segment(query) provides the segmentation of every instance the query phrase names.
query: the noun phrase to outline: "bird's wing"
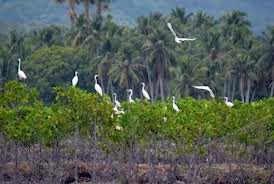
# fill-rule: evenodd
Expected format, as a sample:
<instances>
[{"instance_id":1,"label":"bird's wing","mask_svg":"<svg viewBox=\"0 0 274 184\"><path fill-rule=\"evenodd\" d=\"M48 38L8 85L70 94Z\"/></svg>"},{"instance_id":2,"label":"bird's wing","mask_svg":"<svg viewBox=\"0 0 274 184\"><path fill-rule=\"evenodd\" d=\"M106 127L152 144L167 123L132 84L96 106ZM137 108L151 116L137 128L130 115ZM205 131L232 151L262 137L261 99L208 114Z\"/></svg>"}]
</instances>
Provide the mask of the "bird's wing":
<instances>
[{"instance_id":1,"label":"bird's wing","mask_svg":"<svg viewBox=\"0 0 274 184\"><path fill-rule=\"evenodd\" d=\"M175 37L177 37L176 33L175 32L172 27L171 23L168 22L167 25L168 27Z\"/></svg>"},{"instance_id":2,"label":"bird's wing","mask_svg":"<svg viewBox=\"0 0 274 184\"><path fill-rule=\"evenodd\" d=\"M179 109L177 105L175 104L173 104L173 107L175 111L179 112Z\"/></svg>"},{"instance_id":3,"label":"bird's wing","mask_svg":"<svg viewBox=\"0 0 274 184\"><path fill-rule=\"evenodd\" d=\"M143 93L144 97L148 99L149 101L150 99L150 97L147 91L144 90Z\"/></svg>"},{"instance_id":4,"label":"bird's wing","mask_svg":"<svg viewBox=\"0 0 274 184\"><path fill-rule=\"evenodd\" d=\"M179 38L180 41L195 41L197 39L195 38Z\"/></svg>"},{"instance_id":5,"label":"bird's wing","mask_svg":"<svg viewBox=\"0 0 274 184\"><path fill-rule=\"evenodd\" d=\"M117 100L116 99L115 104L119 107L121 107L121 105L119 101Z\"/></svg>"},{"instance_id":6,"label":"bird's wing","mask_svg":"<svg viewBox=\"0 0 274 184\"><path fill-rule=\"evenodd\" d=\"M76 86L78 82L78 78L75 76L72 80L72 85L75 86Z\"/></svg>"},{"instance_id":7,"label":"bird's wing","mask_svg":"<svg viewBox=\"0 0 274 184\"><path fill-rule=\"evenodd\" d=\"M197 89L205 90L209 91L209 87L207 86L191 86Z\"/></svg>"},{"instance_id":8,"label":"bird's wing","mask_svg":"<svg viewBox=\"0 0 274 184\"><path fill-rule=\"evenodd\" d=\"M23 79L27 79L27 78L26 74L22 71L19 71L18 73L19 77Z\"/></svg>"},{"instance_id":9,"label":"bird's wing","mask_svg":"<svg viewBox=\"0 0 274 184\"><path fill-rule=\"evenodd\" d=\"M205 90L209 92L211 97L214 98L215 96L211 89L209 88L211 87L205 86L191 86L197 89Z\"/></svg>"},{"instance_id":10,"label":"bird's wing","mask_svg":"<svg viewBox=\"0 0 274 184\"><path fill-rule=\"evenodd\" d=\"M96 84L95 86L95 90L102 96L102 89L99 84Z\"/></svg>"}]
</instances>

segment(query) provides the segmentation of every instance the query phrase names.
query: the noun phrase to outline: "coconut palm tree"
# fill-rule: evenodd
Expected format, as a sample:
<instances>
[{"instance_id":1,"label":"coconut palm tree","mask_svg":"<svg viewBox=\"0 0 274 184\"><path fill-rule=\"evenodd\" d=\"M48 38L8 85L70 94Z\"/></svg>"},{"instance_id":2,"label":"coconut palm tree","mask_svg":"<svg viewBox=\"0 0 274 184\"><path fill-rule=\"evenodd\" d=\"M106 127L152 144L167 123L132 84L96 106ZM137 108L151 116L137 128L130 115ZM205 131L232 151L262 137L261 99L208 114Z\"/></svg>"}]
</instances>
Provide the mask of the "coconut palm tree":
<instances>
[{"instance_id":1,"label":"coconut palm tree","mask_svg":"<svg viewBox=\"0 0 274 184\"><path fill-rule=\"evenodd\" d=\"M71 23L73 23L77 16L76 9L76 5L78 1L76 0L67 0L68 5L69 9L68 12L70 19ZM59 4L66 2L66 0L53 0L57 3L61 3Z\"/></svg>"},{"instance_id":2,"label":"coconut palm tree","mask_svg":"<svg viewBox=\"0 0 274 184\"><path fill-rule=\"evenodd\" d=\"M270 27L268 27L266 31L265 31L260 39L261 41L260 50L259 48L260 52L261 55L259 60L258 65L262 72L266 77L267 83L269 84L270 88L270 95L272 98L274 91L274 26Z\"/></svg>"},{"instance_id":3,"label":"coconut palm tree","mask_svg":"<svg viewBox=\"0 0 274 184\"><path fill-rule=\"evenodd\" d=\"M181 8L177 7L174 9L172 9L171 16L172 16L179 19L182 24L186 24L190 19L193 15L193 13L187 13L185 9L186 8Z\"/></svg>"},{"instance_id":4,"label":"coconut palm tree","mask_svg":"<svg viewBox=\"0 0 274 184\"><path fill-rule=\"evenodd\" d=\"M198 58L187 56L180 56L177 61L178 66L172 68L171 71L172 74L175 79L174 82L174 92L177 96L181 96L183 91L184 96L189 96L193 85L198 85L203 84L203 82L205 75L207 71L208 70L206 66L199 62Z\"/></svg>"}]
</instances>

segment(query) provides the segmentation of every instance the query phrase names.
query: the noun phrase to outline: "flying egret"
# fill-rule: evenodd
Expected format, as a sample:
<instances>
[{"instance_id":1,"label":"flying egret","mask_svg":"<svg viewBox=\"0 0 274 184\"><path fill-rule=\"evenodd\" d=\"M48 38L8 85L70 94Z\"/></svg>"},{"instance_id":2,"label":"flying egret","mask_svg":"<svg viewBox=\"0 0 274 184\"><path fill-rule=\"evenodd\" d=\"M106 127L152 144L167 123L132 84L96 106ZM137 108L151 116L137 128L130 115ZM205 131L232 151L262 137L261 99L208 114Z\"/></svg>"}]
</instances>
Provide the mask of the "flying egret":
<instances>
[{"instance_id":1,"label":"flying egret","mask_svg":"<svg viewBox=\"0 0 274 184\"><path fill-rule=\"evenodd\" d=\"M178 107L175 102L175 97L174 96L172 97L173 103L173 109L177 112L179 112L180 111Z\"/></svg>"},{"instance_id":2,"label":"flying egret","mask_svg":"<svg viewBox=\"0 0 274 184\"><path fill-rule=\"evenodd\" d=\"M21 60L19 57L18 62L18 72L19 80L23 80L27 79L27 77L25 73L21 70Z\"/></svg>"},{"instance_id":3,"label":"flying egret","mask_svg":"<svg viewBox=\"0 0 274 184\"><path fill-rule=\"evenodd\" d=\"M229 107L233 107L235 105L233 103L228 101L228 97L224 97L226 105Z\"/></svg>"},{"instance_id":4,"label":"flying egret","mask_svg":"<svg viewBox=\"0 0 274 184\"><path fill-rule=\"evenodd\" d=\"M78 81L78 73L79 72L75 71L75 75L72 80L72 86L76 87L75 86L77 85Z\"/></svg>"},{"instance_id":5,"label":"flying egret","mask_svg":"<svg viewBox=\"0 0 274 184\"><path fill-rule=\"evenodd\" d=\"M181 43L185 41L193 41L197 39L195 38L179 38L173 29L172 25L170 25L172 24L168 22L167 25L168 27L175 37L175 41L178 43Z\"/></svg>"},{"instance_id":6,"label":"flying egret","mask_svg":"<svg viewBox=\"0 0 274 184\"><path fill-rule=\"evenodd\" d=\"M99 93L102 97L102 90L101 86L97 83L97 79L98 75L95 75L94 77L95 83L95 87L94 87L97 93Z\"/></svg>"},{"instance_id":7,"label":"flying egret","mask_svg":"<svg viewBox=\"0 0 274 184\"><path fill-rule=\"evenodd\" d=\"M215 96L211 89L207 86L191 86L197 89L204 90L208 91L209 92L211 97L214 98L215 98Z\"/></svg>"},{"instance_id":8,"label":"flying egret","mask_svg":"<svg viewBox=\"0 0 274 184\"><path fill-rule=\"evenodd\" d=\"M145 89L145 83L141 83L142 85L142 93L144 97L148 100L150 100L150 97L148 93Z\"/></svg>"},{"instance_id":9,"label":"flying egret","mask_svg":"<svg viewBox=\"0 0 274 184\"><path fill-rule=\"evenodd\" d=\"M113 93L114 98L114 102L117 107L121 107L121 105L119 101L117 99L117 94L115 93Z\"/></svg>"},{"instance_id":10,"label":"flying egret","mask_svg":"<svg viewBox=\"0 0 274 184\"><path fill-rule=\"evenodd\" d=\"M128 98L129 102L130 103L134 103L135 102L132 98L133 90L131 89L127 89L129 90L125 90L129 92Z\"/></svg>"}]
</instances>

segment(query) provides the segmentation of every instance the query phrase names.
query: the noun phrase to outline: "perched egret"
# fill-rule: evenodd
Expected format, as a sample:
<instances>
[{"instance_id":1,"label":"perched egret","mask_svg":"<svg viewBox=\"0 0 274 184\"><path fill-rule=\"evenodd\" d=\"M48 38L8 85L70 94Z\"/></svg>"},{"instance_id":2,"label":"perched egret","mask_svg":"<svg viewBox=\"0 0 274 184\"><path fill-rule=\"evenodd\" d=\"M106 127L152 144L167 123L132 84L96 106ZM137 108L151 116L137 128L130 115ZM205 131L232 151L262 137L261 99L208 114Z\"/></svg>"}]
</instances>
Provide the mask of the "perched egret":
<instances>
[{"instance_id":1,"label":"perched egret","mask_svg":"<svg viewBox=\"0 0 274 184\"><path fill-rule=\"evenodd\" d=\"M226 105L229 107L233 107L235 105L233 103L228 101L228 97L224 97Z\"/></svg>"},{"instance_id":2,"label":"perched egret","mask_svg":"<svg viewBox=\"0 0 274 184\"><path fill-rule=\"evenodd\" d=\"M72 86L76 87L75 86L77 85L78 81L78 73L79 72L75 71L75 75L72 80Z\"/></svg>"},{"instance_id":3,"label":"perched egret","mask_svg":"<svg viewBox=\"0 0 274 184\"><path fill-rule=\"evenodd\" d=\"M214 98L215 98L215 96L211 89L207 86L191 86L197 89L204 90L208 91L209 92L211 97Z\"/></svg>"},{"instance_id":4,"label":"perched egret","mask_svg":"<svg viewBox=\"0 0 274 184\"><path fill-rule=\"evenodd\" d=\"M179 112L180 111L178 107L175 102L175 97L174 96L172 97L173 103L173 109L177 112Z\"/></svg>"},{"instance_id":5,"label":"perched egret","mask_svg":"<svg viewBox=\"0 0 274 184\"><path fill-rule=\"evenodd\" d=\"M125 90L129 92L128 98L129 102L130 103L134 103L135 102L132 98L133 90L131 89L127 89L129 90Z\"/></svg>"},{"instance_id":6,"label":"perched egret","mask_svg":"<svg viewBox=\"0 0 274 184\"><path fill-rule=\"evenodd\" d=\"M142 93L144 97L148 100L150 100L150 97L148 93L145 89L145 83L141 83L142 85Z\"/></svg>"},{"instance_id":7,"label":"perched egret","mask_svg":"<svg viewBox=\"0 0 274 184\"><path fill-rule=\"evenodd\" d=\"M116 104L113 108L114 112L114 114L118 115L120 114L124 114L126 113L122 110L119 110Z\"/></svg>"},{"instance_id":8,"label":"perched egret","mask_svg":"<svg viewBox=\"0 0 274 184\"><path fill-rule=\"evenodd\" d=\"M18 72L19 80L23 80L27 79L27 77L25 73L21 70L21 60L19 57L18 62Z\"/></svg>"},{"instance_id":9,"label":"perched egret","mask_svg":"<svg viewBox=\"0 0 274 184\"><path fill-rule=\"evenodd\" d=\"M120 126L118 124L117 126L116 124L115 129L119 131L124 129Z\"/></svg>"},{"instance_id":10,"label":"perched egret","mask_svg":"<svg viewBox=\"0 0 274 184\"><path fill-rule=\"evenodd\" d=\"M119 101L117 99L117 94L115 93L113 93L115 106L120 107L121 107L121 105Z\"/></svg>"},{"instance_id":11,"label":"perched egret","mask_svg":"<svg viewBox=\"0 0 274 184\"><path fill-rule=\"evenodd\" d=\"M172 24L168 22L167 25L168 27L175 37L175 41L178 43L181 43L185 41L193 41L197 39L195 38L179 38L173 29L172 25L170 25Z\"/></svg>"},{"instance_id":12,"label":"perched egret","mask_svg":"<svg viewBox=\"0 0 274 184\"><path fill-rule=\"evenodd\" d=\"M98 75L95 75L94 77L95 83L95 87L94 87L97 93L99 93L102 97L102 90L101 86L97 83L97 79Z\"/></svg>"}]
</instances>

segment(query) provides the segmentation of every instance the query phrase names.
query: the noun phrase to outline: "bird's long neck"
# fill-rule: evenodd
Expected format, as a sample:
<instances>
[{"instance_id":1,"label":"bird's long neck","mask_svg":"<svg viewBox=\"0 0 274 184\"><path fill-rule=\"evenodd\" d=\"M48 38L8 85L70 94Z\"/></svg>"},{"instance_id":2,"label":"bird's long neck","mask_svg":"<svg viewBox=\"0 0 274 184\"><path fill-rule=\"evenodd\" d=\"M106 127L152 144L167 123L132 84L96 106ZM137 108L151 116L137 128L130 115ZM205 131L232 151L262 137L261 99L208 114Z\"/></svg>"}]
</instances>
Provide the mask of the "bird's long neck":
<instances>
[{"instance_id":1,"label":"bird's long neck","mask_svg":"<svg viewBox=\"0 0 274 184\"><path fill-rule=\"evenodd\" d=\"M97 78L95 76L94 80L95 78L95 84L97 84Z\"/></svg>"},{"instance_id":2,"label":"bird's long neck","mask_svg":"<svg viewBox=\"0 0 274 184\"><path fill-rule=\"evenodd\" d=\"M173 104L175 104L175 98L173 98Z\"/></svg>"},{"instance_id":3,"label":"bird's long neck","mask_svg":"<svg viewBox=\"0 0 274 184\"><path fill-rule=\"evenodd\" d=\"M145 85L143 84L142 86L142 90L145 90Z\"/></svg>"},{"instance_id":4,"label":"bird's long neck","mask_svg":"<svg viewBox=\"0 0 274 184\"><path fill-rule=\"evenodd\" d=\"M18 71L22 70L21 69L21 61L19 59Z\"/></svg>"},{"instance_id":5,"label":"bird's long neck","mask_svg":"<svg viewBox=\"0 0 274 184\"><path fill-rule=\"evenodd\" d=\"M133 100L132 99L132 92L130 91L129 97L129 101Z\"/></svg>"},{"instance_id":6,"label":"bird's long neck","mask_svg":"<svg viewBox=\"0 0 274 184\"><path fill-rule=\"evenodd\" d=\"M117 101L117 97L115 93L114 95L114 101L116 102Z\"/></svg>"}]
</instances>

